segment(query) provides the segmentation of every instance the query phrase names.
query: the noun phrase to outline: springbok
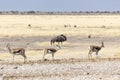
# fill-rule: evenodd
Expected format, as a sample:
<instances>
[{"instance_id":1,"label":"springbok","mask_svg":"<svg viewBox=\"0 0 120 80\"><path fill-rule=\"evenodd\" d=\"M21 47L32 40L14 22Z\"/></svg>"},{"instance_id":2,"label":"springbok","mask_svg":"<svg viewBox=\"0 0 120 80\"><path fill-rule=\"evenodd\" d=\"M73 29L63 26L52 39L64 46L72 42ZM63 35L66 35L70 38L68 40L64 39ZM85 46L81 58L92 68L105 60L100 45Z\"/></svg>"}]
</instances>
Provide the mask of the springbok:
<instances>
[{"instance_id":1,"label":"springbok","mask_svg":"<svg viewBox=\"0 0 120 80\"><path fill-rule=\"evenodd\" d=\"M95 52L96 52L96 59L98 57L98 53L101 49L102 48L104 47L104 43L102 41L101 44L102 42L101 46L90 45L90 49L88 54L88 58L92 58L92 53Z\"/></svg>"},{"instance_id":2,"label":"springbok","mask_svg":"<svg viewBox=\"0 0 120 80\"><path fill-rule=\"evenodd\" d=\"M13 63L14 61L14 56L16 55L20 55L24 57L24 64L27 58L25 54L25 49L23 48L19 48L11 49L9 44L7 44L6 47L11 55L12 53L13 55Z\"/></svg>"},{"instance_id":3,"label":"springbok","mask_svg":"<svg viewBox=\"0 0 120 80\"><path fill-rule=\"evenodd\" d=\"M60 48L61 50L61 47L57 45L57 48L46 48L44 49L43 60L44 60L45 55L48 54L52 54L52 61L54 59L54 55Z\"/></svg>"}]
</instances>

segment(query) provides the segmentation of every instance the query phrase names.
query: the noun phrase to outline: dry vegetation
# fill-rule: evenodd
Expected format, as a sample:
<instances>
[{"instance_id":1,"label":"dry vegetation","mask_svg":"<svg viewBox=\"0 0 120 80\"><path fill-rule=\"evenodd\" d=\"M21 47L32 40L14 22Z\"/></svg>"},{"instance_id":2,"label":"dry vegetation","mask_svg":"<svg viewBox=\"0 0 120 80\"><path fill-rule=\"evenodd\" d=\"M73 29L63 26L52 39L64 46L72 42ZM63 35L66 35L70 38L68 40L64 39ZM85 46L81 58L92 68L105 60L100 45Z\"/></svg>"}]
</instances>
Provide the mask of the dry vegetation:
<instances>
[{"instance_id":1,"label":"dry vegetation","mask_svg":"<svg viewBox=\"0 0 120 80\"><path fill-rule=\"evenodd\" d=\"M24 79L33 80L39 79L43 80L56 79L60 80L63 79L68 80L72 79L72 80L76 79L87 80L102 80L119 80L120 76L119 75L119 66L120 50L120 22L119 24L120 19L120 15L0 15L0 54L1 52L0 57L1 61L0 62L1 66L0 67L0 76L5 78L3 79L8 80L17 80ZM42 61L43 49L46 47L50 47L50 42L49 42L51 38L60 34L65 34L68 38L67 42L65 42L63 46L62 44L62 49L58 51L55 55L55 61L51 61L51 55L47 55L46 58L50 60L48 60L44 62ZM9 52L4 50L6 43L10 43L12 48L17 47L21 47L26 49L26 54L28 59L26 64L22 64L23 60L24 59L20 56L15 56L15 60L16 60L14 64L12 62L12 55L7 53ZM87 60L89 47L90 44L97 45L101 45L101 41L104 41L105 47L99 53L99 55L100 59L98 60L94 59L91 61ZM90 33L93 36L89 39L87 38ZM114 65L112 68L109 66ZM93 59L95 56L93 53ZM26 44L29 43L28 47Z\"/></svg>"},{"instance_id":2,"label":"dry vegetation","mask_svg":"<svg viewBox=\"0 0 120 80\"><path fill-rule=\"evenodd\" d=\"M118 36L120 35L119 31L120 25L119 23L120 19L120 15L94 15L73 15L75 16L69 15L0 15L0 35L3 36L51 36L63 33L69 36L84 36L90 34L90 33L94 35L107 36ZM71 27L65 28L64 25L71 25ZM76 25L77 27L75 28L72 26ZM31 24L31 26L28 26L28 24Z\"/></svg>"}]
</instances>

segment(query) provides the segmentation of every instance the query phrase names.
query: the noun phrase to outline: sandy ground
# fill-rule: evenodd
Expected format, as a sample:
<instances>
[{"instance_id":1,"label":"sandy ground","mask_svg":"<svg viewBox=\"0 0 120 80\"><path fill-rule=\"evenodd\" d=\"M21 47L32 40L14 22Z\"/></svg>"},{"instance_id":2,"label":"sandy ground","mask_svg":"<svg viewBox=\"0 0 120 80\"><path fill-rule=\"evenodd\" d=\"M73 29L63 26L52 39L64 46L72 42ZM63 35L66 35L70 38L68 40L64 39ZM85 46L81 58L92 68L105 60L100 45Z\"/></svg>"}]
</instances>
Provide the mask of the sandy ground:
<instances>
[{"instance_id":1,"label":"sandy ground","mask_svg":"<svg viewBox=\"0 0 120 80\"><path fill-rule=\"evenodd\" d=\"M2 64L0 67L0 72L1 80L3 79L4 80L54 80L52 79L59 80L119 80L120 78L120 62L118 61L86 61L84 62L79 59L69 59L67 60L63 59L65 60L48 61L44 61L46 62L39 61L35 63L25 64L18 64L20 63L14 64Z\"/></svg>"}]
</instances>

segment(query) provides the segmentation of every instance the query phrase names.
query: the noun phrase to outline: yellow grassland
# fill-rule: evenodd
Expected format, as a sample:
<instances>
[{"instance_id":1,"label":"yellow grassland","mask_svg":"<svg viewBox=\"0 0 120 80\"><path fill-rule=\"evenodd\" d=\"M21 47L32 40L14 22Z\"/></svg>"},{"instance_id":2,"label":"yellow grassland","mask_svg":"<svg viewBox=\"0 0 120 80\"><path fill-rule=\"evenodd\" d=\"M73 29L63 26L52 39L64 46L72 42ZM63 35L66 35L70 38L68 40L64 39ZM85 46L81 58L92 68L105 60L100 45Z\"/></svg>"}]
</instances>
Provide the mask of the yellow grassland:
<instances>
[{"instance_id":1,"label":"yellow grassland","mask_svg":"<svg viewBox=\"0 0 120 80\"><path fill-rule=\"evenodd\" d=\"M21 36L25 37L30 36L52 36L60 34L64 34L68 36L86 36L90 34L95 35L93 36L98 36L111 37L120 36L120 15L0 15L0 37L4 37ZM88 48L87 46L84 50L69 48L58 51L55 58L72 58L70 57L77 58L87 58ZM110 48L112 47L106 47L99 53L101 53L100 56L107 57L108 56L116 57L120 57L119 48L118 46L112 46L113 49ZM43 51L43 50L39 51L28 51L27 50L26 55L28 55L28 59L32 59L36 60L38 59L42 59ZM6 53L5 54L1 54L0 58L5 58L12 59L12 55ZM69 46L69 47L82 45L77 43L73 44L67 42L63 45L65 46ZM35 45L41 46L45 46L49 45L49 42L46 42L38 43L36 41ZM66 27L65 29L64 25L69 25L72 27ZM74 27L75 24L78 27ZM51 58L51 56L52 55L47 55L50 56L49 58ZM27 26L30 24L31 24L31 26ZM86 45L88 45L87 43Z\"/></svg>"},{"instance_id":2,"label":"yellow grassland","mask_svg":"<svg viewBox=\"0 0 120 80\"><path fill-rule=\"evenodd\" d=\"M84 36L90 34L92 34L98 36L98 35L105 36L119 36L120 34L119 29L120 31L120 15L0 15L0 36L50 36L60 34L62 33L67 35L70 36ZM64 25L71 25L71 27L69 27L65 28ZM74 25L77 25L76 29L75 27L74 29ZM29 28L28 24L32 24L31 25Z\"/></svg>"}]
</instances>

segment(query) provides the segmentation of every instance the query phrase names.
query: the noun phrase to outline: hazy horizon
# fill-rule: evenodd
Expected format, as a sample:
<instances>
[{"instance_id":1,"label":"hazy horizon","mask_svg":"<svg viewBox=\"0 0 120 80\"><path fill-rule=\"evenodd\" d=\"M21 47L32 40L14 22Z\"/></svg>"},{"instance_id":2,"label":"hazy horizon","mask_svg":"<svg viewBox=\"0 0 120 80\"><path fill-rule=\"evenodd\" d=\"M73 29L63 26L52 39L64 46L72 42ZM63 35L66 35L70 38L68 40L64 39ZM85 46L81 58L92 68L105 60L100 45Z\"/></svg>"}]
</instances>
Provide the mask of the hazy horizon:
<instances>
[{"instance_id":1,"label":"hazy horizon","mask_svg":"<svg viewBox=\"0 0 120 80\"><path fill-rule=\"evenodd\" d=\"M58 11L63 12L67 11L65 12L78 11L120 11L120 1L116 0L117 1L113 0L101 0L97 1L99 0L95 0L89 1L91 0L69 0L71 1L67 0L43 0L45 1L41 0L1 0L0 3L0 11L49 11L47 12L51 11L54 12Z\"/></svg>"}]
</instances>

